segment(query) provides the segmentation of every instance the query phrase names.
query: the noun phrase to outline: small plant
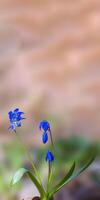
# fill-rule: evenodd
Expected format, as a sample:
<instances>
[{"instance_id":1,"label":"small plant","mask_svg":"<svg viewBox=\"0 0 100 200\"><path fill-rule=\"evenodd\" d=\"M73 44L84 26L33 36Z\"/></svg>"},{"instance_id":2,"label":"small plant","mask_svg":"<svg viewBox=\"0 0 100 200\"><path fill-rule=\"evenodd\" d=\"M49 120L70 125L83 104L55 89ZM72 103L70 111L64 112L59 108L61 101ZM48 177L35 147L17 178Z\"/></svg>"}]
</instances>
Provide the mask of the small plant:
<instances>
[{"instance_id":1,"label":"small plant","mask_svg":"<svg viewBox=\"0 0 100 200\"><path fill-rule=\"evenodd\" d=\"M49 122L45 120L41 121L39 125L39 128L42 133L42 140L43 144L46 144L50 138L51 143L51 147L46 153L45 159L47 163L48 167L48 174L46 188L44 188L43 183L40 176L38 171L33 161L32 157L25 144L23 144L20 136L16 130L19 126L20 128L22 124L22 120L27 119L23 117L24 113L19 110L19 108L14 109L16 110L11 111L8 113L9 117L10 123L9 129L14 132L20 141L23 146L31 165L32 165L32 171L29 170L25 168L20 168L15 174L12 179L11 184L12 185L16 184L17 182L21 180L21 179L25 174L28 175L28 176L35 185L39 191L40 197L35 197L32 199L49 200L54 200L54 197L55 193L59 191L63 186L67 184L78 176L94 161L96 154L93 150L92 156L90 152L90 157L86 163L81 167L77 171L75 162L74 160L69 170L63 179L58 182L57 184L53 185L54 170L53 169L54 165L52 164L54 163L56 159L55 155L57 150L55 149L52 134L51 127ZM63 160L66 155L67 154L63 155Z\"/></svg>"}]
</instances>

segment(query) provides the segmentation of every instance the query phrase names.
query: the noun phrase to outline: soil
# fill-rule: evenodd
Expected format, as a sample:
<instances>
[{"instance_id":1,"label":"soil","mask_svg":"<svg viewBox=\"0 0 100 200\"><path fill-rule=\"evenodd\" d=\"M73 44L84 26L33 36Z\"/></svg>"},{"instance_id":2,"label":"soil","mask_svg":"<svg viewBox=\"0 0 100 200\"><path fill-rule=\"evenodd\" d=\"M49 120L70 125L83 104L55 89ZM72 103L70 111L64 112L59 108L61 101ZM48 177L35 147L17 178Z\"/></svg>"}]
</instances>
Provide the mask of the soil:
<instances>
[{"instance_id":1,"label":"soil","mask_svg":"<svg viewBox=\"0 0 100 200\"><path fill-rule=\"evenodd\" d=\"M84 200L100 200L100 190L99 185L95 185L89 186L82 185L77 182L75 183L78 183L74 185L72 184L73 185L69 188L67 188L65 187L56 194L54 199L57 200L81 200L79 199ZM30 200L41 200L40 197L36 196L37 197L34 197Z\"/></svg>"},{"instance_id":2,"label":"soil","mask_svg":"<svg viewBox=\"0 0 100 200\"><path fill-rule=\"evenodd\" d=\"M81 200L79 199L84 200L100 200L100 188L98 187L90 187L92 188L83 189L85 190L81 191L80 192L76 197L77 200Z\"/></svg>"},{"instance_id":3,"label":"soil","mask_svg":"<svg viewBox=\"0 0 100 200\"><path fill-rule=\"evenodd\" d=\"M70 200L81 200L79 199L84 200L100 200L100 187L97 185L89 187L83 186L76 188L74 187L75 188L66 189L66 187L64 188L58 193L57 194L55 197L55 200L67 200L65 199Z\"/></svg>"}]
</instances>

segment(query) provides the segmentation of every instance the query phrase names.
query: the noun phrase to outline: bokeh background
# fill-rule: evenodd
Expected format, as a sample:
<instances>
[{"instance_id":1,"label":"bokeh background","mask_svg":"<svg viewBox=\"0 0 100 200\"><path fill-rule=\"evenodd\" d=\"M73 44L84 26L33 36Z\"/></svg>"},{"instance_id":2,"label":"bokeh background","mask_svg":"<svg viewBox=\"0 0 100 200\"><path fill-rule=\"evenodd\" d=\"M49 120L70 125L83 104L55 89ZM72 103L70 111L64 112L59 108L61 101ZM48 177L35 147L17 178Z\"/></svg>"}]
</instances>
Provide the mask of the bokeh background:
<instances>
[{"instance_id":1,"label":"bokeh background","mask_svg":"<svg viewBox=\"0 0 100 200\"><path fill-rule=\"evenodd\" d=\"M25 141L30 149L41 147L42 148L40 133L38 129L38 124L41 119L46 119L50 121L54 135L55 141L60 138L68 138L71 136L83 137L90 142L99 141L100 137L100 0L61 0L22 0L0 0L0 117L0 159L4 169L5 164L7 169L8 177L13 174L8 169L8 162L11 158L11 153L14 148L19 150L22 147L17 146L16 142L15 135L8 131L9 122L8 119L8 112L14 108L18 107L25 112L27 119L21 129ZM19 188L18 191L18 199L26 199L32 196L37 191L33 191L33 185L28 188L29 193L27 195L27 180L25 179L19 195ZM1 189L2 195L0 199L4 200L9 197L5 197L6 191ZM14 164L15 160L13 160L12 172L19 167ZM23 164L23 155L20 159L19 165ZM10 149L9 157L7 148ZM15 153L12 157L15 159ZM3 181L5 176L4 175L2 179ZM65 197L60 197L65 200ZM19 151L23 154L22 150Z\"/></svg>"}]
</instances>

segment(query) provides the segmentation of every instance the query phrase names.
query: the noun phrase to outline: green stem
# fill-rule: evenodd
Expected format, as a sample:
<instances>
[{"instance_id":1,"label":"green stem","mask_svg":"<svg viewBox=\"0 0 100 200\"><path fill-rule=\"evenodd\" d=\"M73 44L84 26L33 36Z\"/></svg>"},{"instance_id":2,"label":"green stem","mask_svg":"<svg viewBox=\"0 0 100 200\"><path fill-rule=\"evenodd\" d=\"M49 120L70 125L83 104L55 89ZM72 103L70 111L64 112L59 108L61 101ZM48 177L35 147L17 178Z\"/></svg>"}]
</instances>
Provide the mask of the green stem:
<instances>
[{"instance_id":1,"label":"green stem","mask_svg":"<svg viewBox=\"0 0 100 200\"><path fill-rule=\"evenodd\" d=\"M54 200L54 198L53 197L49 197L48 194L46 197L45 195L42 199L41 197L40 200ZM34 198L34 200L35 200L35 199Z\"/></svg>"},{"instance_id":2,"label":"green stem","mask_svg":"<svg viewBox=\"0 0 100 200\"><path fill-rule=\"evenodd\" d=\"M41 179L36 168L31 156L31 155L28 150L26 145L22 140L19 134L17 132L16 135L19 141L23 146L29 160L29 162L30 162L35 173L38 178L41 185L43 188L42 184Z\"/></svg>"},{"instance_id":3,"label":"green stem","mask_svg":"<svg viewBox=\"0 0 100 200\"><path fill-rule=\"evenodd\" d=\"M48 164L48 174L47 187L47 193L48 193L51 181L52 175L52 166L50 162ZM51 142L53 153L55 152L53 140L52 135L51 129L49 129L50 136Z\"/></svg>"},{"instance_id":4,"label":"green stem","mask_svg":"<svg viewBox=\"0 0 100 200\"><path fill-rule=\"evenodd\" d=\"M53 141L51 129L49 129L50 136L51 142L52 148L53 146L53 152L55 150Z\"/></svg>"},{"instance_id":5,"label":"green stem","mask_svg":"<svg viewBox=\"0 0 100 200\"><path fill-rule=\"evenodd\" d=\"M47 193L49 189L50 180L51 174L51 165L49 161L48 166L48 174L47 187Z\"/></svg>"}]
</instances>

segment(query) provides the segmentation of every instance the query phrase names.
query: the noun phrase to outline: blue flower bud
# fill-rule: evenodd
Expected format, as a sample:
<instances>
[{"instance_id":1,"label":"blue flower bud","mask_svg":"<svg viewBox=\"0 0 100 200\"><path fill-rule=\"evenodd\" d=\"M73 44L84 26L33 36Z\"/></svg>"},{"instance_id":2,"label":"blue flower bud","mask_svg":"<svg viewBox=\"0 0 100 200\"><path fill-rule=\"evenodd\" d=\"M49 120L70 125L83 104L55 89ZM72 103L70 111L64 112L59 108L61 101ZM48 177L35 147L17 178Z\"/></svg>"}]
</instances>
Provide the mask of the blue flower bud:
<instances>
[{"instance_id":1,"label":"blue flower bud","mask_svg":"<svg viewBox=\"0 0 100 200\"><path fill-rule=\"evenodd\" d=\"M40 122L39 128L45 132L49 130L50 129L50 125L48 121L44 120Z\"/></svg>"},{"instance_id":2,"label":"blue flower bud","mask_svg":"<svg viewBox=\"0 0 100 200\"><path fill-rule=\"evenodd\" d=\"M42 136L42 142L45 144L48 140L48 135L45 131Z\"/></svg>"},{"instance_id":3,"label":"blue flower bud","mask_svg":"<svg viewBox=\"0 0 100 200\"><path fill-rule=\"evenodd\" d=\"M46 156L46 161L50 162L54 161L54 157L51 151L48 150Z\"/></svg>"}]
</instances>

